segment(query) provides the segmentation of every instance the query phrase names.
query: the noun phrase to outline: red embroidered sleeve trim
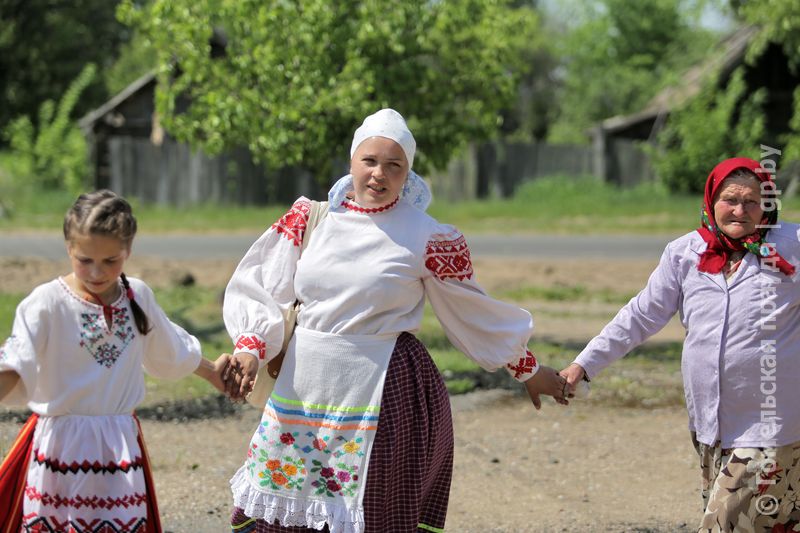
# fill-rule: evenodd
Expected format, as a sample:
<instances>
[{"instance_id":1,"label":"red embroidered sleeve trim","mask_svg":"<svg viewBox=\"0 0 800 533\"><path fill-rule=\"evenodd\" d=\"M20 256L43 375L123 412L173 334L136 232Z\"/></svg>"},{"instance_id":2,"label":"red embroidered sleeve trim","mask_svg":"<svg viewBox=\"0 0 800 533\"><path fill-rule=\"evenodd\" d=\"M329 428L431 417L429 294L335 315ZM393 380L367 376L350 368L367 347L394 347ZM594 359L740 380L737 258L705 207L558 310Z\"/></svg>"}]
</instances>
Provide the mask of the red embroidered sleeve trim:
<instances>
[{"instance_id":1,"label":"red embroidered sleeve trim","mask_svg":"<svg viewBox=\"0 0 800 533\"><path fill-rule=\"evenodd\" d=\"M508 363L507 367L513 374L513 378L518 379L526 374L531 374L538 365L537 361L533 353L526 349L526 355L520 358L516 365Z\"/></svg>"},{"instance_id":2,"label":"red embroidered sleeve trim","mask_svg":"<svg viewBox=\"0 0 800 533\"><path fill-rule=\"evenodd\" d=\"M257 353L259 359L263 360L266 356L266 344L253 335L254 336L240 336L235 345L235 350L248 350Z\"/></svg>"},{"instance_id":3,"label":"red embroidered sleeve trim","mask_svg":"<svg viewBox=\"0 0 800 533\"><path fill-rule=\"evenodd\" d=\"M296 246L301 246L305 229L306 229L310 211L310 201L304 199L296 201L288 212L275 223L271 227L281 234Z\"/></svg>"},{"instance_id":4,"label":"red embroidered sleeve trim","mask_svg":"<svg viewBox=\"0 0 800 533\"><path fill-rule=\"evenodd\" d=\"M454 240L443 241L429 240L426 249L426 258L425 265L438 279L443 280L450 278L455 278L459 280L471 279L473 272L469 248L463 235Z\"/></svg>"}]
</instances>

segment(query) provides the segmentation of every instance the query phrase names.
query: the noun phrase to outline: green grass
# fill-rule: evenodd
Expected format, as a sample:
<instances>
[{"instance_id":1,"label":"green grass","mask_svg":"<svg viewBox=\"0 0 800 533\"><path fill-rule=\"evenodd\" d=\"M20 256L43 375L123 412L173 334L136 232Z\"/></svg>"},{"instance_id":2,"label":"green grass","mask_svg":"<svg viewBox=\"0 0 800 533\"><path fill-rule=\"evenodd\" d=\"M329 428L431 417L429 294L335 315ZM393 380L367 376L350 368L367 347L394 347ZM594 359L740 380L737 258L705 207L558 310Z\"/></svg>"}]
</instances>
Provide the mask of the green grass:
<instances>
[{"instance_id":1,"label":"green grass","mask_svg":"<svg viewBox=\"0 0 800 533\"><path fill-rule=\"evenodd\" d=\"M17 305L21 302L25 295L21 294L5 293L0 292L0 342L2 342L10 335Z\"/></svg>"},{"instance_id":2,"label":"green grass","mask_svg":"<svg viewBox=\"0 0 800 533\"><path fill-rule=\"evenodd\" d=\"M595 302L621 304L627 303L635 294L631 293L622 293L609 289L590 289L580 284L572 285L561 285L556 284L547 286L529 285L518 287L500 292L496 295L499 299L519 302L533 300L576 302Z\"/></svg>"}]
</instances>

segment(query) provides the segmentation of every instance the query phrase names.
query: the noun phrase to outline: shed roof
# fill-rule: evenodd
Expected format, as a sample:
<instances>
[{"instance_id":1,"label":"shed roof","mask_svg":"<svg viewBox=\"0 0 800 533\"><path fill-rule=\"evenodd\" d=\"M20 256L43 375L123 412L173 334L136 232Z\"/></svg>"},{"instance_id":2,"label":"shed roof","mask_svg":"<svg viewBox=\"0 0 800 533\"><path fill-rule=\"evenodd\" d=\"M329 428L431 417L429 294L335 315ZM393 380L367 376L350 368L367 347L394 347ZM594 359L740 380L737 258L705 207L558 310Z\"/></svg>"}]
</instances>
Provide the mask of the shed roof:
<instances>
[{"instance_id":1,"label":"shed roof","mask_svg":"<svg viewBox=\"0 0 800 533\"><path fill-rule=\"evenodd\" d=\"M142 76L114 96L99 107L91 111L81 118L78 123L81 129L85 131L89 131L93 129L96 123L108 114L116 109L129 98L144 88L151 83L155 83L156 75L156 71L154 70Z\"/></svg>"},{"instance_id":2,"label":"shed roof","mask_svg":"<svg viewBox=\"0 0 800 533\"><path fill-rule=\"evenodd\" d=\"M651 120L678 107L699 93L704 83L713 75L720 74L724 76L729 73L737 66L743 62L747 47L759 30L754 26L747 26L738 29L721 41L715 52L704 60L690 68L683 74L679 83L665 88L653 97L649 103L641 110L631 114L614 116L603 120L600 124L601 129L609 133L626 129L645 120Z\"/></svg>"}]
</instances>

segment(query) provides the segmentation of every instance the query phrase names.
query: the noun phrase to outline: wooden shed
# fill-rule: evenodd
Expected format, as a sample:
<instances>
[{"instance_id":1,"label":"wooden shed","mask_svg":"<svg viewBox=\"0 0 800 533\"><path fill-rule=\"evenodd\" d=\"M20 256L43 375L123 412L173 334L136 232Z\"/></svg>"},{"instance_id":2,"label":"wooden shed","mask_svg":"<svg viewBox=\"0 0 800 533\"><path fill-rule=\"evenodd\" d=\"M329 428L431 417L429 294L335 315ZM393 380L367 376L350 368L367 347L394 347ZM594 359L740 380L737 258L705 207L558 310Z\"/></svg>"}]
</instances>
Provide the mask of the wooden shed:
<instances>
[{"instance_id":1,"label":"wooden shed","mask_svg":"<svg viewBox=\"0 0 800 533\"><path fill-rule=\"evenodd\" d=\"M123 195L136 198L144 202L172 205L185 205L203 203L247 204L290 203L300 195L318 195L318 187L310 173L297 169L267 170L254 162L247 148L238 148L213 157L197 151L171 137L160 124L153 104L157 80L155 73L147 73L105 103L82 118L79 124L89 142L93 183L96 188L109 188Z\"/></svg>"},{"instance_id":2,"label":"wooden shed","mask_svg":"<svg viewBox=\"0 0 800 533\"><path fill-rule=\"evenodd\" d=\"M625 174L624 163L617 155L619 146L632 146L641 141L654 141L658 133L662 130L671 111L680 107L700 92L704 84L715 74L721 87L726 85L735 69L741 65L745 65L745 81L749 93L762 87L766 88L768 96L764 105L766 133L763 143L775 147L780 146L780 135L789 131L789 120L792 115L794 90L800 85L800 77L790 68L788 59L779 44L771 43L752 64L745 64L746 51L759 30L755 27L744 27L736 31L720 43L719 47L704 61L686 71L678 84L664 89L652 99L644 109L632 114L608 118L591 131L595 157L594 174L608 178ZM642 153L641 157L648 157Z\"/></svg>"}]
</instances>

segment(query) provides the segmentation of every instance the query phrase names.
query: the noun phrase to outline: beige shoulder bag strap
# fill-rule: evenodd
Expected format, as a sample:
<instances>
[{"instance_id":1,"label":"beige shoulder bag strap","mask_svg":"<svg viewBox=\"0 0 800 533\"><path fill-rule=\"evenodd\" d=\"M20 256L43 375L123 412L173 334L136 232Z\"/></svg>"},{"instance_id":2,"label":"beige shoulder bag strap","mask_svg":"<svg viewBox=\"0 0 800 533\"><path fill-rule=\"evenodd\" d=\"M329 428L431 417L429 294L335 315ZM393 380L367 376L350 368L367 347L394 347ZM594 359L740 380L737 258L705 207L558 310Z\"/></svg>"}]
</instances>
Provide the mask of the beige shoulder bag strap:
<instances>
[{"instance_id":1,"label":"beige shoulder bag strap","mask_svg":"<svg viewBox=\"0 0 800 533\"><path fill-rule=\"evenodd\" d=\"M294 305L286 312L284 319L284 339L282 348L279 354L258 371L252 391L246 397L247 402L256 408L263 409L278 377L285 353L292 336L296 323L296 319L300 304L297 300ZM328 202L311 201L309 216L301 245L301 254L307 247L310 241L312 232L328 213Z\"/></svg>"}]
</instances>

